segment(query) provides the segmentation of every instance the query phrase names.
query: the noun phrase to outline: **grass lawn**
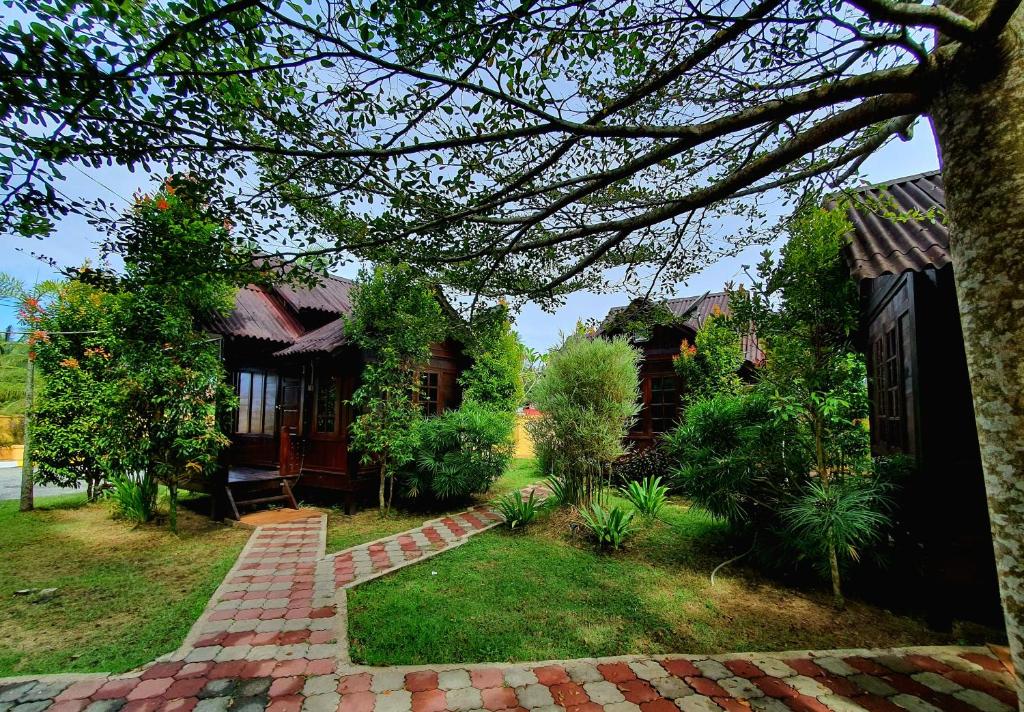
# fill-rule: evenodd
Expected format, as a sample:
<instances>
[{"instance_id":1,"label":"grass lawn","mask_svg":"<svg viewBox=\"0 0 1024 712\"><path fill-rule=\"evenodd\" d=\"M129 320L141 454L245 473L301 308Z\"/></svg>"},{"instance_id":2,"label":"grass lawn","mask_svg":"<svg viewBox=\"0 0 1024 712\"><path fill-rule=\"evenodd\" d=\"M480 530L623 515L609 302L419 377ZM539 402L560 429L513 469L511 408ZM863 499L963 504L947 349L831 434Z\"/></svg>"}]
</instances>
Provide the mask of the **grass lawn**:
<instances>
[{"instance_id":1,"label":"grass lawn","mask_svg":"<svg viewBox=\"0 0 1024 712\"><path fill-rule=\"evenodd\" d=\"M250 531L216 524L183 508L179 510L179 536L172 535L165 526L147 525L136 527L111 519L106 504L85 504L84 494L37 499L38 510L19 514L17 501L0 502L0 539L3 543L0 577L0 676L67 672L124 672L176 648L236 559ZM34 603L32 597L13 595L19 589L58 588L54 599Z\"/></svg>"},{"instance_id":2,"label":"grass lawn","mask_svg":"<svg viewBox=\"0 0 1024 712\"><path fill-rule=\"evenodd\" d=\"M696 653L889 646L951 642L918 622L854 600L840 613L832 608L827 590L797 590L734 564L720 571L712 587L709 573L729 556L724 527L676 500L659 521L643 527L623 553L603 554L570 533L568 514L554 514L516 535L502 529L484 533L455 550L349 591L350 641L354 659L371 665L536 660L629 654Z\"/></svg>"},{"instance_id":3,"label":"grass lawn","mask_svg":"<svg viewBox=\"0 0 1024 712\"><path fill-rule=\"evenodd\" d=\"M522 488L541 479L535 468L532 460L515 460L502 477L497 480L486 494L454 503L448 508L425 511L395 508L389 517L381 518L376 508L367 508L353 515L345 515L341 510L333 509L328 510L328 522L326 552L331 553L417 527L425 521L450 513L460 512L475 504L489 501L508 492Z\"/></svg>"}]
</instances>

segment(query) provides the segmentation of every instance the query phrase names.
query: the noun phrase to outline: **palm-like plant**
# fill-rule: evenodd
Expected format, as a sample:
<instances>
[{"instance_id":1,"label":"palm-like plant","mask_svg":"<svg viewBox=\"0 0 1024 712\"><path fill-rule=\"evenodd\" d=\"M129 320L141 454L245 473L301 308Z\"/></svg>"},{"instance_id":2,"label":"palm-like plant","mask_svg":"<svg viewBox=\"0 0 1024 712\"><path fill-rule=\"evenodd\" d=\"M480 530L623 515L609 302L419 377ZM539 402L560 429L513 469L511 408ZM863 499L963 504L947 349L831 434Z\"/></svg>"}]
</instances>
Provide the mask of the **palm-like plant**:
<instances>
[{"instance_id":1,"label":"palm-like plant","mask_svg":"<svg viewBox=\"0 0 1024 712\"><path fill-rule=\"evenodd\" d=\"M807 484L801 493L782 513L788 532L796 543L826 571L837 573L841 560L859 561L860 549L877 541L890 521L888 515L892 505L888 484L874 477L860 476L833 477L826 481L813 481ZM837 604L842 604L841 594L836 592Z\"/></svg>"}]
</instances>

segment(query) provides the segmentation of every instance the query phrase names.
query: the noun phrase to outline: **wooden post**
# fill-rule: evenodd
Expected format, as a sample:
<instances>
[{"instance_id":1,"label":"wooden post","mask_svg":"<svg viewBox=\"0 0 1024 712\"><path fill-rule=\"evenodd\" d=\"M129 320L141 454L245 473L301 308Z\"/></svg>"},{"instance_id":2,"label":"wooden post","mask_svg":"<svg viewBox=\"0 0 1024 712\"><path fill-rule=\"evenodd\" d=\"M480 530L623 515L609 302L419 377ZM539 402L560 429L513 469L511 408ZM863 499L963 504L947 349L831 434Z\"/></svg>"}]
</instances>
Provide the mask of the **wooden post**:
<instances>
[{"instance_id":1,"label":"wooden post","mask_svg":"<svg viewBox=\"0 0 1024 712\"><path fill-rule=\"evenodd\" d=\"M33 486L34 488L31 454L31 426L34 403L34 360L30 352L27 366L26 391L26 406L24 432L24 444L20 501L20 511L31 511L34 507Z\"/></svg>"}]
</instances>

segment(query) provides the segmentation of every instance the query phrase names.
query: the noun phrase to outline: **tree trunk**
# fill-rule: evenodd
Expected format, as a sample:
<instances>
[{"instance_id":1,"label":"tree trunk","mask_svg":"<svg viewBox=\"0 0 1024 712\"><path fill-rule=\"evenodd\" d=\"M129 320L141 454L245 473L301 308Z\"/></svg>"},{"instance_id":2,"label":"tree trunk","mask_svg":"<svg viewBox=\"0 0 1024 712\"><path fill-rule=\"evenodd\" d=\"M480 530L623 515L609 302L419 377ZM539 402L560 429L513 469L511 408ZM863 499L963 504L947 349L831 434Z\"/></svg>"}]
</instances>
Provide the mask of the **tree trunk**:
<instances>
[{"instance_id":1,"label":"tree trunk","mask_svg":"<svg viewBox=\"0 0 1024 712\"><path fill-rule=\"evenodd\" d=\"M34 361L30 355L27 365L27 371L25 397L26 401L22 474L20 498L20 511L31 511L34 507L34 486L31 453L32 415L34 407Z\"/></svg>"},{"instance_id":2,"label":"tree trunk","mask_svg":"<svg viewBox=\"0 0 1024 712\"><path fill-rule=\"evenodd\" d=\"M985 480L1001 598L1014 663L1019 674L1024 673L1024 118L1024 13L1020 8L989 53L968 68L947 77L930 110L942 158L953 263ZM989 5L975 0L955 0L948 5L971 18L983 16Z\"/></svg>"},{"instance_id":3,"label":"tree trunk","mask_svg":"<svg viewBox=\"0 0 1024 712\"><path fill-rule=\"evenodd\" d=\"M386 504L385 494L386 472L386 461L384 457L381 457L380 464L379 498L379 513L382 518L385 514Z\"/></svg>"},{"instance_id":4,"label":"tree trunk","mask_svg":"<svg viewBox=\"0 0 1024 712\"><path fill-rule=\"evenodd\" d=\"M815 459L817 474L823 486L829 488L831 478L827 468L824 441L824 427L820 413L812 410L813 416L813 428L815 448ZM841 588L841 577L837 549L831 536L827 546L827 551L833 596L833 604L838 608L844 608L845 602Z\"/></svg>"},{"instance_id":5,"label":"tree trunk","mask_svg":"<svg viewBox=\"0 0 1024 712\"><path fill-rule=\"evenodd\" d=\"M178 533L177 524L178 488L176 482L172 481L168 483L169 499L169 523L171 531L176 534Z\"/></svg>"}]
</instances>

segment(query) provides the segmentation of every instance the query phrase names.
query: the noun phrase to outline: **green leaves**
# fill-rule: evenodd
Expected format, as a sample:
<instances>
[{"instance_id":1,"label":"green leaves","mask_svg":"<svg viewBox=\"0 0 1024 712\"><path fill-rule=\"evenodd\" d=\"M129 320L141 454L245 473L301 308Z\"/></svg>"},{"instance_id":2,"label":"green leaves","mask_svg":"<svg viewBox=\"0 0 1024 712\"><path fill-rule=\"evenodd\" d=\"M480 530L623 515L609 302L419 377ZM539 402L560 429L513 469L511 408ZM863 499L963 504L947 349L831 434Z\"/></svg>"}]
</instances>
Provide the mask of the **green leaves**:
<instances>
[{"instance_id":1,"label":"green leaves","mask_svg":"<svg viewBox=\"0 0 1024 712\"><path fill-rule=\"evenodd\" d=\"M632 481L620 489L622 496L629 501L642 516L649 518L656 518L667 503L668 487L661 486L661 476L645 477L642 481Z\"/></svg>"},{"instance_id":2,"label":"green leaves","mask_svg":"<svg viewBox=\"0 0 1024 712\"><path fill-rule=\"evenodd\" d=\"M566 504L588 503L595 494L610 463L623 452L623 439L637 412L639 352L622 336L612 339L592 338L580 331L566 339L562 345L549 353L544 370L531 391L531 399L542 414L527 425L532 436L542 471L563 479L567 486Z\"/></svg>"},{"instance_id":3,"label":"green leaves","mask_svg":"<svg viewBox=\"0 0 1024 712\"><path fill-rule=\"evenodd\" d=\"M415 456L416 443L415 426L421 417L419 408L413 401L417 369L426 365L430 357L430 343L444 339L444 318L433 292L407 265L379 265L371 272L365 271L360 274L360 283L354 291L352 315L344 319L346 335L370 357L362 370L360 385L353 394L352 403L359 413L350 428L351 446L362 453L364 463L377 462L382 466L382 478L396 475L393 469L411 461ZM379 502L383 512L385 502Z\"/></svg>"},{"instance_id":4,"label":"green leaves","mask_svg":"<svg viewBox=\"0 0 1024 712\"><path fill-rule=\"evenodd\" d=\"M607 510L595 502L589 506L578 510L588 531L601 547L616 550L620 549L628 537L634 532L636 527L634 521L635 511L625 509L618 505Z\"/></svg>"},{"instance_id":5,"label":"green leaves","mask_svg":"<svg viewBox=\"0 0 1024 712\"><path fill-rule=\"evenodd\" d=\"M497 500L494 504L495 508L504 518L506 526L513 530L517 528L522 529L533 521L539 513L542 503L535 497L535 492L531 491L528 498L524 499L522 493L517 491L505 495Z\"/></svg>"},{"instance_id":6,"label":"green leaves","mask_svg":"<svg viewBox=\"0 0 1024 712\"><path fill-rule=\"evenodd\" d=\"M498 411L468 400L461 407L430 418L419 420L415 426L414 438L417 454L402 476L409 496L448 500L487 491L491 485L505 470L512 458L511 436L515 418L511 411Z\"/></svg>"}]
</instances>

